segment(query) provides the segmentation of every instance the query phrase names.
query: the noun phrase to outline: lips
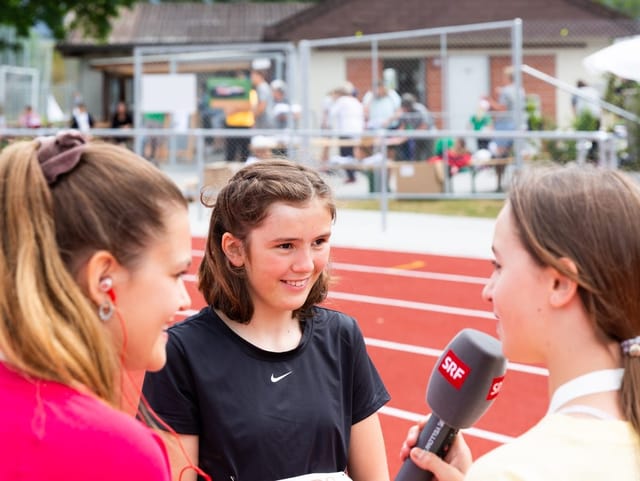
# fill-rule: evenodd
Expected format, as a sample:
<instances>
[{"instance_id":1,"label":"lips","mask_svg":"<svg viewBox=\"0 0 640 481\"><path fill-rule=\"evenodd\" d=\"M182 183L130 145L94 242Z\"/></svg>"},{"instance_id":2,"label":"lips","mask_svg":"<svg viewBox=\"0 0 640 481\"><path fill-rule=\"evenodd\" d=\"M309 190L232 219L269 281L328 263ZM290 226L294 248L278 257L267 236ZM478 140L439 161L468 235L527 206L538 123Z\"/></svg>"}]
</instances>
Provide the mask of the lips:
<instances>
[{"instance_id":1,"label":"lips","mask_svg":"<svg viewBox=\"0 0 640 481\"><path fill-rule=\"evenodd\" d=\"M308 279L304 279L302 280L294 280L296 281L287 280L281 281L283 282L289 286L299 288L305 287L308 283Z\"/></svg>"}]
</instances>

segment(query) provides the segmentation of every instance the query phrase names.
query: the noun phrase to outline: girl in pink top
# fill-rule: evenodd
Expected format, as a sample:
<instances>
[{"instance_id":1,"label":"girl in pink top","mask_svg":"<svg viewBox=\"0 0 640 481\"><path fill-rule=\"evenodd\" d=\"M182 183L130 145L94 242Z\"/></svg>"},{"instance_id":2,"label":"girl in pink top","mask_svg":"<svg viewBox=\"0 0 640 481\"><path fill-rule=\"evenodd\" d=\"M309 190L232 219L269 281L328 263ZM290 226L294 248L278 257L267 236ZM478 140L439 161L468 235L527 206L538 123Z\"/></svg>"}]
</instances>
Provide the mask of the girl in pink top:
<instances>
[{"instance_id":1,"label":"girl in pink top","mask_svg":"<svg viewBox=\"0 0 640 481\"><path fill-rule=\"evenodd\" d=\"M160 369L165 363L166 330L176 312L191 305L182 277L191 264L191 243L187 205L177 186L156 167L126 149L109 144L87 142L79 133L71 131L47 138L15 143L5 148L0 156L0 322L0 479L62 481L111 480L161 481L171 479L166 449L158 436L130 414L137 410L139 394L131 373Z\"/></svg>"}]
</instances>

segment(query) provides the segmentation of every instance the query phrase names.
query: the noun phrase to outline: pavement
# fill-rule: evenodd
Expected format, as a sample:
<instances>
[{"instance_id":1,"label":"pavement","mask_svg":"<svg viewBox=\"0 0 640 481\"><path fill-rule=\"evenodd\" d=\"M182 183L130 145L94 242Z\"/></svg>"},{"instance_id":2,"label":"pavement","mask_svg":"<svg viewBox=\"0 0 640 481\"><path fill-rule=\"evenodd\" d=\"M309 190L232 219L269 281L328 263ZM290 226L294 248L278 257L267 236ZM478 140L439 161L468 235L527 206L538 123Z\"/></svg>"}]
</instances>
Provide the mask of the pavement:
<instances>
[{"instance_id":1,"label":"pavement","mask_svg":"<svg viewBox=\"0 0 640 481\"><path fill-rule=\"evenodd\" d=\"M443 255L487 259L492 258L491 247L493 233L494 219L445 216L401 212L339 209L331 238L332 245L336 246ZM202 206L197 202L191 202L190 211L193 235L206 237L208 230L209 210ZM359 176L357 183L344 185L344 180L338 176L329 176L328 181L332 186L336 195L351 195L368 191L368 185L364 176ZM495 189L495 179L492 173L481 171L475 180L478 191ZM454 192L460 192L470 184L470 179L459 173L454 179ZM178 183L185 181L172 174Z\"/></svg>"}]
</instances>

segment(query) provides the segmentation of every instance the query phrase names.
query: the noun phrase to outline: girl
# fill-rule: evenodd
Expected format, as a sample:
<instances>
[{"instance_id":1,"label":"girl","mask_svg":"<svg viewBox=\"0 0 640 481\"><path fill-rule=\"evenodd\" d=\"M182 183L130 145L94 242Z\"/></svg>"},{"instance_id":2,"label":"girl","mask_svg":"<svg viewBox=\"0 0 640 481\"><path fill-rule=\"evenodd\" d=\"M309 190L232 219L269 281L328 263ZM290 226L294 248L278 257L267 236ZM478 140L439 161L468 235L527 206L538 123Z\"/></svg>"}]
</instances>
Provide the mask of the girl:
<instances>
[{"instance_id":1,"label":"girl","mask_svg":"<svg viewBox=\"0 0 640 481\"><path fill-rule=\"evenodd\" d=\"M88 143L78 132L67 132L54 137L18 142L5 148L0 157L0 280L0 397L3 409L0 413L0 479L44 479L55 481L132 479L154 481L168 480L170 476L167 454L160 438L124 411L135 411L139 395L127 372L161 369L165 362L166 330L176 311L191 305L181 277L192 261L189 222L185 199L172 181L145 160L122 148L110 144Z\"/></svg>"},{"instance_id":2,"label":"girl","mask_svg":"<svg viewBox=\"0 0 640 481\"><path fill-rule=\"evenodd\" d=\"M620 172L581 166L534 168L518 175L511 186L507 201L496 221L493 245L495 270L483 292L483 297L493 305L505 354L512 361L543 364L548 368L550 401L547 415L534 427L515 441L504 445L485 455L472 465L469 451L461 437L455 443L447 463L417 448L411 450L411 459L422 468L433 472L440 481L465 479L470 480L521 480L556 479L585 481L606 479L635 480L640 479L640 404L637 397L640 386L640 191L636 183ZM418 427L413 427L401 452L406 457L418 434Z\"/></svg>"},{"instance_id":3,"label":"girl","mask_svg":"<svg viewBox=\"0 0 640 481\"><path fill-rule=\"evenodd\" d=\"M192 459L198 459L200 467L216 480L272 481L312 474L315 480L348 475L356 481L389 480L386 456L377 412L390 398L366 351L363 337L355 320L342 313L316 306L326 298L328 283L329 240L336 211L330 189L317 173L301 165L285 161L262 161L242 168L219 193L212 210L208 240L199 273L199 288L210 306L169 330L168 363L164 370L146 376L144 391L154 409L180 436ZM171 457L176 480L186 460L178 453Z\"/></svg>"}]
</instances>

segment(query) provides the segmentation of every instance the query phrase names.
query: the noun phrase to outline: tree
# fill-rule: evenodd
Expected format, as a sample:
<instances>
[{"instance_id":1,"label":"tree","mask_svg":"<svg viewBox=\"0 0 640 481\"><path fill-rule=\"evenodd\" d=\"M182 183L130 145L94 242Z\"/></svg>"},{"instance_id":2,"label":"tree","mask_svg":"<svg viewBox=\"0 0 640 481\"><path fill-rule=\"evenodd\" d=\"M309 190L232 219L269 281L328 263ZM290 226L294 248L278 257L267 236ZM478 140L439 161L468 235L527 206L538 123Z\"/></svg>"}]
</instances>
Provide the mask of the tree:
<instances>
[{"instance_id":1,"label":"tree","mask_svg":"<svg viewBox=\"0 0 640 481\"><path fill-rule=\"evenodd\" d=\"M607 6L623 12L631 17L636 19L640 18L640 0L599 0L599 2Z\"/></svg>"},{"instance_id":2,"label":"tree","mask_svg":"<svg viewBox=\"0 0 640 481\"><path fill-rule=\"evenodd\" d=\"M111 20L119 15L121 7L131 7L137 0L8 0L0 11L0 24L15 27L18 36L25 37L29 35L29 30L38 23L44 24L56 39L63 39L68 31L78 28L87 36L99 39L105 39L109 33Z\"/></svg>"}]
</instances>

